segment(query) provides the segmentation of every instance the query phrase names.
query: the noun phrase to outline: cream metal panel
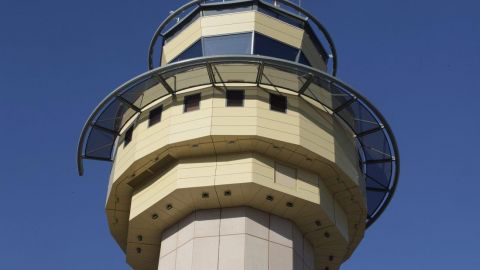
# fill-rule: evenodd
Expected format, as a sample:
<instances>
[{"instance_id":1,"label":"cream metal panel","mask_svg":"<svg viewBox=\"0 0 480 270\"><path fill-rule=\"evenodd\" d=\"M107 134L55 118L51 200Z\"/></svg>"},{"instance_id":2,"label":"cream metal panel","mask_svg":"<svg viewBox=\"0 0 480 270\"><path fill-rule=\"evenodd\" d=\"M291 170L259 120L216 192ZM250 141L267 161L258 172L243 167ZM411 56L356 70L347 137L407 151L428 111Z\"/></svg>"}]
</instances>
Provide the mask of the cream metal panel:
<instances>
[{"instance_id":1,"label":"cream metal panel","mask_svg":"<svg viewBox=\"0 0 480 270\"><path fill-rule=\"evenodd\" d=\"M254 28L255 20L255 11L250 11L248 12L230 13L228 14L214 15L202 17L202 36L213 36L245 32L252 32Z\"/></svg>"},{"instance_id":2,"label":"cream metal panel","mask_svg":"<svg viewBox=\"0 0 480 270\"><path fill-rule=\"evenodd\" d=\"M187 27L180 33L176 36L164 44L162 56L162 64L167 63L173 59L201 38L202 34L201 24L202 18L199 18Z\"/></svg>"},{"instance_id":3,"label":"cream metal panel","mask_svg":"<svg viewBox=\"0 0 480 270\"><path fill-rule=\"evenodd\" d=\"M280 41L294 47L301 48L304 30L293 26L289 24L259 12L255 12L255 31L256 31Z\"/></svg>"}]
</instances>

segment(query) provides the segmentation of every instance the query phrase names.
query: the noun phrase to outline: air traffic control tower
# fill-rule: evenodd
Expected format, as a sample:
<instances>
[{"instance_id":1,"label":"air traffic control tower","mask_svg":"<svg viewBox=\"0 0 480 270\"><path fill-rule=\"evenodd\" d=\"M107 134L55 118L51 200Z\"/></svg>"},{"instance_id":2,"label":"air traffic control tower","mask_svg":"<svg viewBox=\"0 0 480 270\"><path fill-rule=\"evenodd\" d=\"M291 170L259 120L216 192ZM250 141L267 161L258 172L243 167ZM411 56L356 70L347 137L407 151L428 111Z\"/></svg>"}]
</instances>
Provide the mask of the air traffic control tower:
<instances>
[{"instance_id":1,"label":"air traffic control tower","mask_svg":"<svg viewBox=\"0 0 480 270\"><path fill-rule=\"evenodd\" d=\"M332 39L325 28L312 14L293 3L282 0L270 1L258 0L214 1L196 0L186 4L170 14L154 34L148 53L148 71L130 80L112 92L96 107L83 128L78 147L78 173L83 174L83 161L87 159L112 162L106 205L106 213L111 233L126 255L127 263L135 270L336 270L349 258L364 236L365 230L377 220L391 200L398 180L399 170L399 153L392 131L383 116L365 97L335 77L337 69L337 54Z\"/></svg>"}]
</instances>

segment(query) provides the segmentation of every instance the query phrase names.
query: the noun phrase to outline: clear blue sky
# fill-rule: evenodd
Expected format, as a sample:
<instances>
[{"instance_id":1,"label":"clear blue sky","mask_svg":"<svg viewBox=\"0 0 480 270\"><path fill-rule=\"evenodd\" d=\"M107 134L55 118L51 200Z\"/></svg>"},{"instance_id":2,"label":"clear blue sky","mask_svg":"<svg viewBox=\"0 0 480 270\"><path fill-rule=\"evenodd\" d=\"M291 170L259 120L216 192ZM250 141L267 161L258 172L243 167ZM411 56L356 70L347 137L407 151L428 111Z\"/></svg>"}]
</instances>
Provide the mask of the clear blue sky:
<instances>
[{"instance_id":1,"label":"clear blue sky","mask_svg":"<svg viewBox=\"0 0 480 270\"><path fill-rule=\"evenodd\" d=\"M181 4L183 0L130 1L0 0L0 114L3 120L0 129L0 239L0 269L128 269L124 262L124 256L109 234L103 209L109 170L108 163L87 163L85 178L77 177L75 153L79 133L86 118L100 100L121 83L146 70L146 56L148 44L155 29L168 12ZM395 198L380 220L366 233L366 237L349 262L344 265L345 270L374 269L479 269L480 214L478 196L480 191L479 160L480 121L478 112L480 96L480 2L476 0L369 0L304 0L304 5L326 25L335 40L339 55L339 77L359 90L378 107L389 121L397 137L402 156L402 168L400 182Z\"/></svg>"}]
</instances>

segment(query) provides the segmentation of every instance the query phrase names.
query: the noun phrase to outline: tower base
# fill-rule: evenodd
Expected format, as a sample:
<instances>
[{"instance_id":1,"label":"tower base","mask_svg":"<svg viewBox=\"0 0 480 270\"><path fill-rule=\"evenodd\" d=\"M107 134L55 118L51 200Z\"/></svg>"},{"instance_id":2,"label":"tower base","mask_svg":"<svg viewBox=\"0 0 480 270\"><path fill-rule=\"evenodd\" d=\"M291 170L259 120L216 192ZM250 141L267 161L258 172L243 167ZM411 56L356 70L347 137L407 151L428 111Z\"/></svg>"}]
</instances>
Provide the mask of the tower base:
<instances>
[{"instance_id":1,"label":"tower base","mask_svg":"<svg viewBox=\"0 0 480 270\"><path fill-rule=\"evenodd\" d=\"M164 232L162 238L158 270L300 270L314 270L314 257L311 245L303 236L294 223L286 219L247 207L200 210L194 212Z\"/></svg>"}]
</instances>

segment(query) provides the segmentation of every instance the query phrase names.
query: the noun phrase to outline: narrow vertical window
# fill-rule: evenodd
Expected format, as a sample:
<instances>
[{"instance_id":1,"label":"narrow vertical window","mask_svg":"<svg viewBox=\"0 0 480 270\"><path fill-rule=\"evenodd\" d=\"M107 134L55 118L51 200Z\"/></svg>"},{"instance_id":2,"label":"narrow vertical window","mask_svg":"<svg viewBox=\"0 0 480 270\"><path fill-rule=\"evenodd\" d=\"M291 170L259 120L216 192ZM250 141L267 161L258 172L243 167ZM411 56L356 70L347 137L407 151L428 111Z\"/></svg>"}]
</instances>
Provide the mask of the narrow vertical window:
<instances>
[{"instance_id":1,"label":"narrow vertical window","mask_svg":"<svg viewBox=\"0 0 480 270\"><path fill-rule=\"evenodd\" d=\"M286 113L287 107L287 99L285 96L274 94L270 94L270 108L271 110L281 112Z\"/></svg>"},{"instance_id":2,"label":"narrow vertical window","mask_svg":"<svg viewBox=\"0 0 480 270\"><path fill-rule=\"evenodd\" d=\"M124 142L124 146L126 146L132 141L133 133L134 126L132 125L130 128L129 127L125 133Z\"/></svg>"},{"instance_id":3,"label":"narrow vertical window","mask_svg":"<svg viewBox=\"0 0 480 270\"><path fill-rule=\"evenodd\" d=\"M240 107L244 106L245 93L244 90L228 90L226 91L227 107Z\"/></svg>"},{"instance_id":4,"label":"narrow vertical window","mask_svg":"<svg viewBox=\"0 0 480 270\"><path fill-rule=\"evenodd\" d=\"M162 117L163 106L160 106L150 111L149 116L149 127L154 125L160 122Z\"/></svg>"},{"instance_id":5,"label":"narrow vertical window","mask_svg":"<svg viewBox=\"0 0 480 270\"><path fill-rule=\"evenodd\" d=\"M199 94L193 94L195 95L190 95L185 97L184 100L184 112L189 112L197 110L199 110L200 106L201 95Z\"/></svg>"}]
</instances>

